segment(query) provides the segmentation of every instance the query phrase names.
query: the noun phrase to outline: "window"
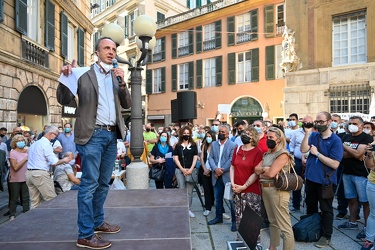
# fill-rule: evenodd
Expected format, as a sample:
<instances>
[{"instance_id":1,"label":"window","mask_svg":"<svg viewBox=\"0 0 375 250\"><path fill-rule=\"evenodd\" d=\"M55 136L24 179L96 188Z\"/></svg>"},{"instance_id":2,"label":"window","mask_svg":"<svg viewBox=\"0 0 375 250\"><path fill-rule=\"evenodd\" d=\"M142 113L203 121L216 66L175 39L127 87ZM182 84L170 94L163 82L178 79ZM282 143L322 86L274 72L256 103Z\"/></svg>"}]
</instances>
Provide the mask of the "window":
<instances>
[{"instance_id":1,"label":"window","mask_svg":"<svg viewBox=\"0 0 375 250\"><path fill-rule=\"evenodd\" d=\"M163 13L157 12L157 21L160 21L165 19L165 15Z\"/></svg>"},{"instance_id":2,"label":"window","mask_svg":"<svg viewBox=\"0 0 375 250\"><path fill-rule=\"evenodd\" d=\"M246 13L237 17L237 43L239 43L252 40L251 39L251 25L250 12L248 13Z\"/></svg>"},{"instance_id":3,"label":"window","mask_svg":"<svg viewBox=\"0 0 375 250\"><path fill-rule=\"evenodd\" d=\"M204 37L203 48L204 50L208 50L215 49L215 23L211 23L213 24L205 25L204 28Z\"/></svg>"},{"instance_id":4,"label":"window","mask_svg":"<svg viewBox=\"0 0 375 250\"><path fill-rule=\"evenodd\" d=\"M365 11L360 11L362 12L354 13L342 16L337 16L333 18L333 66L353 64L360 63L367 63L367 47L366 40L367 42L366 27L366 20Z\"/></svg>"},{"instance_id":5,"label":"window","mask_svg":"<svg viewBox=\"0 0 375 250\"><path fill-rule=\"evenodd\" d=\"M154 74L153 79L153 93L161 93L162 90L161 89L162 85L161 87L161 69L155 69L153 73Z\"/></svg>"},{"instance_id":6,"label":"window","mask_svg":"<svg viewBox=\"0 0 375 250\"><path fill-rule=\"evenodd\" d=\"M75 58L76 58L74 54L75 42L75 34L74 27L69 22L68 29L68 45L67 50L68 48L68 54L66 59L70 61L71 61Z\"/></svg>"},{"instance_id":7,"label":"window","mask_svg":"<svg viewBox=\"0 0 375 250\"><path fill-rule=\"evenodd\" d=\"M277 34L283 34L281 33L283 32L279 33L279 29L283 29L285 25L285 14L284 7L285 9L284 2L283 4L277 5L276 6L276 18Z\"/></svg>"},{"instance_id":8,"label":"window","mask_svg":"<svg viewBox=\"0 0 375 250\"><path fill-rule=\"evenodd\" d=\"M212 58L204 60L204 87L209 87L216 86L216 58Z\"/></svg>"},{"instance_id":9,"label":"window","mask_svg":"<svg viewBox=\"0 0 375 250\"><path fill-rule=\"evenodd\" d=\"M356 84L358 85L336 86L330 87L329 93L330 99L330 113L363 113L368 114L369 110L371 94L371 87L367 84Z\"/></svg>"},{"instance_id":10,"label":"window","mask_svg":"<svg viewBox=\"0 0 375 250\"><path fill-rule=\"evenodd\" d=\"M40 42L39 39L39 32L40 34L39 26L40 28L39 21L40 9L39 0L29 0L28 3L27 9L28 17L28 37L35 41Z\"/></svg>"},{"instance_id":11,"label":"window","mask_svg":"<svg viewBox=\"0 0 375 250\"><path fill-rule=\"evenodd\" d=\"M189 35L187 31L178 34L178 56L188 55L189 53Z\"/></svg>"},{"instance_id":12,"label":"window","mask_svg":"<svg viewBox=\"0 0 375 250\"><path fill-rule=\"evenodd\" d=\"M138 15L138 9L136 9L132 12L128 12L130 13L124 17L125 19L125 37L131 37L135 36L134 27L134 21Z\"/></svg>"},{"instance_id":13,"label":"window","mask_svg":"<svg viewBox=\"0 0 375 250\"><path fill-rule=\"evenodd\" d=\"M188 90L189 84L188 85L189 72L188 67L188 63L183 64L179 65L179 80L178 78L179 86L179 90Z\"/></svg>"},{"instance_id":14,"label":"window","mask_svg":"<svg viewBox=\"0 0 375 250\"><path fill-rule=\"evenodd\" d=\"M251 51L246 51L248 52L245 52L237 54L237 82L239 83L250 82L251 80L251 58L252 56Z\"/></svg>"},{"instance_id":15,"label":"window","mask_svg":"<svg viewBox=\"0 0 375 250\"><path fill-rule=\"evenodd\" d=\"M156 42L156 44L154 48L153 61L161 61L161 54L162 50L161 39L157 39Z\"/></svg>"}]
</instances>

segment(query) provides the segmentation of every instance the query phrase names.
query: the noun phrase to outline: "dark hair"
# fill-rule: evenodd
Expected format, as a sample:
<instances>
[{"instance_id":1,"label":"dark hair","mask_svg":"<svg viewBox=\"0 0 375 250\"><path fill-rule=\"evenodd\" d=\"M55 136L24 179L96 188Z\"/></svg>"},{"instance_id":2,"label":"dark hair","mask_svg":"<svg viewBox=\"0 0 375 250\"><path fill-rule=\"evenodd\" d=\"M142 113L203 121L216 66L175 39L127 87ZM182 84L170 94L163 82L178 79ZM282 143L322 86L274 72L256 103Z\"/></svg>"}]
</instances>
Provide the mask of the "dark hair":
<instances>
[{"instance_id":1,"label":"dark hair","mask_svg":"<svg viewBox=\"0 0 375 250\"><path fill-rule=\"evenodd\" d=\"M158 139L157 144L160 142L160 138L163 133L167 134L167 139L166 143L169 147L170 145L169 141L170 137L167 131L165 130L163 130L163 131L159 133L159 135Z\"/></svg>"},{"instance_id":2,"label":"dark hair","mask_svg":"<svg viewBox=\"0 0 375 250\"><path fill-rule=\"evenodd\" d=\"M114 42L112 38L108 37L101 37L96 41L95 46L95 51L98 51L99 49L99 45L102 40L107 39L108 39L115 43L117 47L117 45L115 41Z\"/></svg>"},{"instance_id":3,"label":"dark hair","mask_svg":"<svg viewBox=\"0 0 375 250\"><path fill-rule=\"evenodd\" d=\"M1 126L0 131L6 131L8 130L4 127L2 127Z\"/></svg>"},{"instance_id":4,"label":"dark hair","mask_svg":"<svg viewBox=\"0 0 375 250\"><path fill-rule=\"evenodd\" d=\"M373 132L374 130L375 132L375 125L371 122L364 122L364 125L370 125Z\"/></svg>"},{"instance_id":5,"label":"dark hair","mask_svg":"<svg viewBox=\"0 0 375 250\"><path fill-rule=\"evenodd\" d=\"M237 127L241 125L243 126L246 125L245 121L243 120L241 120L237 122L236 121Z\"/></svg>"},{"instance_id":6,"label":"dark hair","mask_svg":"<svg viewBox=\"0 0 375 250\"><path fill-rule=\"evenodd\" d=\"M183 132L186 130L188 130L190 134L190 137L189 142L191 145L195 145L195 143L193 139L193 135L192 130L189 126L186 126L182 127L179 131L179 139L177 143L177 145L181 145L183 141Z\"/></svg>"},{"instance_id":7,"label":"dark hair","mask_svg":"<svg viewBox=\"0 0 375 250\"><path fill-rule=\"evenodd\" d=\"M64 129L66 125L70 125L70 128L72 128L72 124L70 123L65 123L64 125Z\"/></svg>"},{"instance_id":8,"label":"dark hair","mask_svg":"<svg viewBox=\"0 0 375 250\"><path fill-rule=\"evenodd\" d=\"M362 117L358 116L352 116L348 119L350 120L357 119L360 121L360 124L363 124L364 122Z\"/></svg>"},{"instance_id":9,"label":"dark hair","mask_svg":"<svg viewBox=\"0 0 375 250\"><path fill-rule=\"evenodd\" d=\"M269 127L274 127L280 129L284 134L285 136L285 132L283 126L281 126L277 124L273 124Z\"/></svg>"},{"instance_id":10,"label":"dark hair","mask_svg":"<svg viewBox=\"0 0 375 250\"><path fill-rule=\"evenodd\" d=\"M201 144L201 149L203 149L203 146L206 145L207 145L206 140L207 134L210 134L212 139L212 143L214 141L216 141L216 133L214 131L210 130L206 132L205 135L205 136L202 141L203 141L202 146Z\"/></svg>"},{"instance_id":11,"label":"dark hair","mask_svg":"<svg viewBox=\"0 0 375 250\"><path fill-rule=\"evenodd\" d=\"M293 116L297 118L295 119L298 120L298 115L295 113L293 113L288 116L291 117Z\"/></svg>"}]
</instances>

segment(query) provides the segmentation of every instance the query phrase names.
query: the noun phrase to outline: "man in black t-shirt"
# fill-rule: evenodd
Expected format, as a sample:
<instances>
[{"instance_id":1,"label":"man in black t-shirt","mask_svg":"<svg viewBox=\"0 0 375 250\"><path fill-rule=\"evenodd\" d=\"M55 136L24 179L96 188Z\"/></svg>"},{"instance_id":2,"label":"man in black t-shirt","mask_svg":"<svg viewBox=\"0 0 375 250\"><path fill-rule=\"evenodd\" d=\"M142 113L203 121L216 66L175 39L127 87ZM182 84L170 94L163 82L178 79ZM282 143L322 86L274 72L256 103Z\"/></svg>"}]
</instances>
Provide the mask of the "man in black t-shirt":
<instances>
[{"instance_id":1,"label":"man in black t-shirt","mask_svg":"<svg viewBox=\"0 0 375 250\"><path fill-rule=\"evenodd\" d=\"M345 192L345 196L349 204L350 220L339 226L340 229L358 229L358 225L356 221L358 202L360 202L363 206L364 219L365 223L369 214L369 205L366 193L366 187L364 184L368 174L368 171L363 163L363 159L367 144L371 143L374 139L369 135L362 132L363 126L363 119L358 116L352 116L349 120L349 124L348 129L350 133L342 137L344 149L344 156L342 162L344 168L343 173L343 180ZM361 236L364 232L360 232Z\"/></svg>"}]
</instances>

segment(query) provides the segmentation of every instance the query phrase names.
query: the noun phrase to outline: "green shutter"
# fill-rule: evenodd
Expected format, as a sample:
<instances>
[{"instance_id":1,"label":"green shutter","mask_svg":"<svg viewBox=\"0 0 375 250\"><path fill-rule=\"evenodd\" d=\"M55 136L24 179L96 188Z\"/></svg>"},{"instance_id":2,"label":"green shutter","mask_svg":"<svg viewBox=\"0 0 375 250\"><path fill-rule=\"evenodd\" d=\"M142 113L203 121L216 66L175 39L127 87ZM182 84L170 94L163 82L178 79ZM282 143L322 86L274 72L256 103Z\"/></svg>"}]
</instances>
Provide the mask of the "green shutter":
<instances>
[{"instance_id":1,"label":"green shutter","mask_svg":"<svg viewBox=\"0 0 375 250\"><path fill-rule=\"evenodd\" d=\"M129 34L129 19L128 21L129 16L127 15L123 18L125 18L125 26L124 30L125 30L124 34L125 38L128 38Z\"/></svg>"},{"instance_id":2,"label":"green shutter","mask_svg":"<svg viewBox=\"0 0 375 250\"><path fill-rule=\"evenodd\" d=\"M175 64L171 66L171 72L172 80L172 84L171 88L172 92L176 92L177 90L177 65Z\"/></svg>"},{"instance_id":3,"label":"green shutter","mask_svg":"<svg viewBox=\"0 0 375 250\"><path fill-rule=\"evenodd\" d=\"M165 48L165 37L162 37L161 40L161 60L165 60L166 53Z\"/></svg>"},{"instance_id":4,"label":"green shutter","mask_svg":"<svg viewBox=\"0 0 375 250\"><path fill-rule=\"evenodd\" d=\"M196 29L196 53L201 53L202 51L202 26L197 26Z\"/></svg>"},{"instance_id":5,"label":"green shutter","mask_svg":"<svg viewBox=\"0 0 375 250\"><path fill-rule=\"evenodd\" d=\"M80 28L78 28L77 33L77 37L78 53L78 57L77 64L81 67L85 66L84 65L84 31Z\"/></svg>"},{"instance_id":6,"label":"green shutter","mask_svg":"<svg viewBox=\"0 0 375 250\"><path fill-rule=\"evenodd\" d=\"M222 86L222 56L218 56L217 58L216 56L216 86Z\"/></svg>"},{"instance_id":7,"label":"green shutter","mask_svg":"<svg viewBox=\"0 0 375 250\"><path fill-rule=\"evenodd\" d=\"M24 35L27 35L27 28L28 24L27 15L27 0L15 0L15 4L16 18L15 17L16 29L17 31Z\"/></svg>"},{"instance_id":8,"label":"green shutter","mask_svg":"<svg viewBox=\"0 0 375 250\"><path fill-rule=\"evenodd\" d=\"M4 20L4 0L0 0L0 22L3 22Z\"/></svg>"},{"instance_id":9,"label":"green shutter","mask_svg":"<svg viewBox=\"0 0 375 250\"><path fill-rule=\"evenodd\" d=\"M265 19L264 23L265 23L264 27L265 37L273 37L274 35L274 5L267 5L269 6L265 6L264 10L265 14L264 12Z\"/></svg>"},{"instance_id":10,"label":"green shutter","mask_svg":"<svg viewBox=\"0 0 375 250\"><path fill-rule=\"evenodd\" d=\"M54 51L55 47L55 6L50 0L46 0L45 6L46 4L45 12L46 10L45 17L45 45L50 51Z\"/></svg>"},{"instance_id":11,"label":"green shutter","mask_svg":"<svg viewBox=\"0 0 375 250\"><path fill-rule=\"evenodd\" d=\"M256 82L259 81L259 48L255 48L257 49L252 49L251 58L251 80L252 82Z\"/></svg>"},{"instance_id":12,"label":"green shutter","mask_svg":"<svg viewBox=\"0 0 375 250\"><path fill-rule=\"evenodd\" d=\"M199 7L203 6L202 5L201 0L196 0L196 8Z\"/></svg>"},{"instance_id":13,"label":"green shutter","mask_svg":"<svg viewBox=\"0 0 375 250\"><path fill-rule=\"evenodd\" d=\"M191 9L190 8L190 0L187 0L187 8Z\"/></svg>"},{"instance_id":14,"label":"green shutter","mask_svg":"<svg viewBox=\"0 0 375 250\"><path fill-rule=\"evenodd\" d=\"M60 39L61 55L62 57L67 58L68 54L68 19L66 15L62 12L60 12L60 33L61 41ZM97 41L93 42L96 43L96 42Z\"/></svg>"},{"instance_id":15,"label":"green shutter","mask_svg":"<svg viewBox=\"0 0 375 250\"><path fill-rule=\"evenodd\" d=\"M189 54L194 54L194 29L192 28L188 30L188 34L189 50Z\"/></svg>"},{"instance_id":16,"label":"green shutter","mask_svg":"<svg viewBox=\"0 0 375 250\"><path fill-rule=\"evenodd\" d=\"M153 83L152 74L152 70L146 70L146 94L152 94L152 87Z\"/></svg>"},{"instance_id":17,"label":"green shutter","mask_svg":"<svg viewBox=\"0 0 375 250\"><path fill-rule=\"evenodd\" d=\"M252 34L251 39L253 41L258 39L258 9L256 9L251 11L250 10L251 22L251 30Z\"/></svg>"},{"instance_id":18,"label":"green shutter","mask_svg":"<svg viewBox=\"0 0 375 250\"><path fill-rule=\"evenodd\" d=\"M197 89L202 88L202 61L201 59L196 61L196 87Z\"/></svg>"},{"instance_id":19,"label":"green shutter","mask_svg":"<svg viewBox=\"0 0 375 250\"><path fill-rule=\"evenodd\" d=\"M233 16L227 18L227 26L228 38L227 36L228 42L228 46L232 46L235 45L235 17Z\"/></svg>"},{"instance_id":20,"label":"green shutter","mask_svg":"<svg viewBox=\"0 0 375 250\"><path fill-rule=\"evenodd\" d=\"M172 56L173 60L175 58L177 58L177 35L176 33L171 35L172 45Z\"/></svg>"},{"instance_id":21,"label":"green shutter","mask_svg":"<svg viewBox=\"0 0 375 250\"><path fill-rule=\"evenodd\" d=\"M275 46L267 46L266 49L266 66L265 70L266 76L266 80L274 80L275 78Z\"/></svg>"},{"instance_id":22,"label":"green shutter","mask_svg":"<svg viewBox=\"0 0 375 250\"><path fill-rule=\"evenodd\" d=\"M194 88L194 62L189 62L188 65L188 86L189 90L193 90Z\"/></svg>"},{"instance_id":23,"label":"green shutter","mask_svg":"<svg viewBox=\"0 0 375 250\"><path fill-rule=\"evenodd\" d=\"M219 20L215 22L215 47L216 49L221 48L221 39L222 39L221 35L222 31L221 24L221 20Z\"/></svg>"},{"instance_id":24,"label":"green shutter","mask_svg":"<svg viewBox=\"0 0 375 250\"><path fill-rule=\"evenodd\" d=\"M164 93L166 92L166 74L165 76L166 68L164 67L162 68L161 69L161 92Z\"/></svg>"},{"instance_id":25,"label":"green shutter","mask_svg":"<svg viewBox=\"0 0 375 250\"><path fill-rule=\"evenodd\" d=\"M96 48L96 41L98 40L99 36L99 32L95 32L93 35L93 42L92 40L93 44L92 45L94 46L92 46L94 53L96 51L95 46Z\"/></svg>"},{"instance_id":26,"label":"green shutter","mask_svg":"<svg viewBox=\"0 0 375 250\"><path fill-rule=\"evenodd\" d=\"M236 84L236 60L235 62L236 54L234 53L229 53L228 56L228 83L229 85L233 85Z\"/></svg>"}]
</instances>

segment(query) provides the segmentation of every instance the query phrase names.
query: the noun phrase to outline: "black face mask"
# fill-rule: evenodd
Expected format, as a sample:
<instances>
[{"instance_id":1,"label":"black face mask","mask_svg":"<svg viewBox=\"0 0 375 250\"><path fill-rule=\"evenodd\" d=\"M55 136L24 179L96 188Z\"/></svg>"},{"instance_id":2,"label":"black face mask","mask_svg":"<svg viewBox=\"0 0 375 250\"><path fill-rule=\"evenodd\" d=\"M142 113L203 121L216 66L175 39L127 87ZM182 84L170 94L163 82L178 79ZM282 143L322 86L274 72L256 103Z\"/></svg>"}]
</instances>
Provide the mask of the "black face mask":
<instances>
[{"instance_id":1,"label":"black face mask","mask_svg":"<svg viewBox=\"0 0 375 250\"><path fill-rule=\"evenodd\" d=\"M225 139L225 135L220 133L219 132L218 139L220 140L224 140Z\"/></svg>"},{"instance_id":2,"label":"black face mask","mask_svg":"<svg viewBox=\"0 0 375 250\"><path fill-rule=\"evenodd\" d=\"M243 130L238 130L237 133L239 136L243 133Z\"/></svg>"},{"instance_id":3,"label":"black face mask","mask_svg":"<svg viewBox=\"0 0 375 250\"><path fill-rule=\"evenodd\" d=\"M2 138L6 135L1 134L0 133L0 137Z\"/></svg>"},{"instance_id":4,"label":"black face mask","mask_svg":"<svg viewBox=\"0 0 375 250\"><path fill-rule=\"evenodd\" d=\"M326 131L328 128L328 126L326 125L314 125L314 127L317 131L321 133Z\"/></svg>"},{"instance_id":5,"label":"black face mask","mask_svg":"<svg viewBox=\"0 0 375 250\"><path fill-rule=\"evenodd\" d=\"M190 138L190 136L188 135L184 135L182 136L183 140L188 141Z\"/></svg>"},{"instance_id":6,"label":"black face mask","mask_svg":"<svg viewBox=\"0 0 375 250\"><path fill-rule=\"evenodd\" d=\"M241 135L241 140L243 144L247 144L250 143L251 139L248 135L244 134Z\"/></svg>"},{"instance_id":7,"label":"black face mask","mask_svg":"<svg viewBox=\"0 0 375 250\"><path fill-rule=\"evenodd\" d=\"M150 128L146 128L146 132L150 132L151 129Z\"/></svg>"},{"instance_id":8,"label":"black face mask","mask_svg":"<svg viewBox=\"0 0 375 250\"><path fill-rule=\"evenodd\" d=\"M268 139L267 140L267 147L270 149L272 149L276 147L276 142L274 140Z\"/></svg>"}]
</instances>

